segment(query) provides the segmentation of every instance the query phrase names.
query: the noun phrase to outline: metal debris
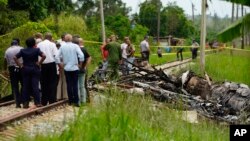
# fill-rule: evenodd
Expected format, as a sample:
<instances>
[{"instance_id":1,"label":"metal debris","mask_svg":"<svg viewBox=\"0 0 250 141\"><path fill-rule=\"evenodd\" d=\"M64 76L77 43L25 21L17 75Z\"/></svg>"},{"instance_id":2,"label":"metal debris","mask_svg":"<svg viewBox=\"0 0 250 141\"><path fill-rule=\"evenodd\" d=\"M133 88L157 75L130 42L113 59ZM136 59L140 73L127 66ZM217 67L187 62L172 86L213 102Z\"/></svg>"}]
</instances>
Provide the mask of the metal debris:
<instances>
[{"instance_id":1,"label":"metal debris","mask_svg":"<svg viewBox=\"0 0 250 141\"><path fill-rule=\"evenodd\" d=\"M189 109L196 110L198 114L211 119L222 121L229 123L250 123L250 91L249 87L245 84L240 84L235 82L231 82L215 83L210 80L208 76L204 78L197 76L193 71L188 71L177 77L172 76L164 73L163 69L157 69L154 67L148 69L132 64L133 68L130 75L125 76L120 79L116 81L116 84L128 85L144 89L144 91L150 91L151 95L157 100L167 102L174 104L178 104L178 101L182 101L182 103L185 107ZM98 82L90 78L90 83L93 84Z\"/></svg>"}]
</instances>

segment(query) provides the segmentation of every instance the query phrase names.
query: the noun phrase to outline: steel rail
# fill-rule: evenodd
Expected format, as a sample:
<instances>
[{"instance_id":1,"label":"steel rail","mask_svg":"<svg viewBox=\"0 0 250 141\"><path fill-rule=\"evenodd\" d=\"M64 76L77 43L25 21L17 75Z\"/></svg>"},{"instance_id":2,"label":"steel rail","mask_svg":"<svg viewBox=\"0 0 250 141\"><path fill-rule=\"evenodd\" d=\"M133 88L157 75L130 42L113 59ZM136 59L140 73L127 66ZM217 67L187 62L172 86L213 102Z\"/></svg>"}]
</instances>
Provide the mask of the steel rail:
<instances>
[{"instance_id":1,"label":"steel rail","mask_svg":"<svg viewBox=\"0 0 250 141\"><path fill-rule=\"evenodd\" d=\"M26 111L17 113L4 118L0 119L0 131L5 129L7 125L17 120L21 120L21 119L29 117L33 115L37 115L50 110L62 105L66 104L69 101L67 100L63 100L56 102L52 104L45 106L33 109L27 109Z\"/></svg>"}]
</instances>

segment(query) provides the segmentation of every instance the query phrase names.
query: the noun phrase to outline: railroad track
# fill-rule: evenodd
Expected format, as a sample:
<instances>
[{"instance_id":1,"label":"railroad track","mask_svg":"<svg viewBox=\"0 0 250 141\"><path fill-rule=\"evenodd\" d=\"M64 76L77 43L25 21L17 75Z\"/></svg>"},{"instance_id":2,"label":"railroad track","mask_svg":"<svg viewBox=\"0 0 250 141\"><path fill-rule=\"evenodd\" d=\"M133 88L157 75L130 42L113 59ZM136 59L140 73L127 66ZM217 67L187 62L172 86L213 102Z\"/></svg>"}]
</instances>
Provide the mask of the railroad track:
<instances>
[{"instance_id":1,"label":"railroad track","mask_svg":"<svg viewBox=\"0 0 250 141\"><path fill-rule=\"evenodd\" d=\"M186 64L191 62L193 60L190 58L186 59L182 60L184 61L175 61L171 62L158 66L154 67L157 69L161 69L164 70L168 69L182 65Z\"/></svg>"},{"instance_id":2,"label":"railroad track","mask_svg":"<svg viewBox=\"0 0 250 141\"><path fill-rule=\"evenodd\" d=\"M13 107L13 103L12 105L4 106L6 107L1 107L2 109L1 108L0 112L4 112L9 111L9 112L1 114L0 121L0 132L2 129L2 131L6 129L6 127L15 121L17 121L31 116L41 114L45 112L55 108L62 105L66 104L68 100L62 100L49 105L33 109L25 109L17 108Z\"/></svg>"},{"instance_id":3,"label":"railroad track","mask_svg":"<svg viewBox=\"0 0 250 141\"><path fill-rule=\"evenodd\" d=\"M10 101L2 102L0 103L0 107L7 106L15 103L15 100L8 100Z\"/></svg>"},{"instance_id":4,"label":"railroad track","mask_svg":"<svg viewBox=\"0 0 250 141\"><path fill-rule=\"evenodd\" d=\"M15 140L20 134L24 135L28 135L28 137L34 137L39 134L40 135L45 135L59 134L63 132L64 130L68 128L68 127L67 123L73 121L76 114L77 113L75 107L74 107L67 105L60 105L52 110L43 112L32 116L30 115L22 120L18 120L7 126L4 130L0 132L0 141L8 141Z\"/></svg>"},{"instance_id":5,"label":"railroad track","mask_svg":"<svg viewBox=\"0 0 250 141\"><path fill-rule=\"evenodd\" d=\"M39 134L39 135L43 134L44 135L61 134L64 130L68 128L68 124L66 123L72 122L78 113L79 108L77 107L71 106L67 104L69 100L62 100L55 103L42 107L34 109L29 109L15 108L15 104L10 105L1 107L0 107L0 113L3 109L1 109L1 108L5 108L6 112L6 108L10 108L12 109L7 111L12 111L7 114L7 116L3 117L1 113L0 114L0 141L8 141L15 140L20 134L24 135L28 135L29 137L33 137ZM97 93L92 91L91 94L90 92L92 98L93 96L93 101L89 104L95 104L103 97L99 97L99 92ZM81 110L83 110L83 114L87 111L87 107L82 107ZM12 110L16 110L20 110L13 112Z\"/></svg>"}]
</instances>

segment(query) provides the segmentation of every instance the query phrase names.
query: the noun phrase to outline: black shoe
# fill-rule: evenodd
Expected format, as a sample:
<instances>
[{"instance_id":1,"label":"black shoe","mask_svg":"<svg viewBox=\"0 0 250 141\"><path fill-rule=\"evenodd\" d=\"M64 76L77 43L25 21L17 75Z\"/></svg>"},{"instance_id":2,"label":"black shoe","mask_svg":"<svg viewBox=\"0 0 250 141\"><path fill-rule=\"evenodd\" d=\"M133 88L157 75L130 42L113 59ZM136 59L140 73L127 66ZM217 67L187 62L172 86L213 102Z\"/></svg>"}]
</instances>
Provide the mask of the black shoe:
<instances>
[{"instance_id":1,"label":"black shoe","mask_svg":"<svg viewBox=\"0 0 250 141\"><path fill-rule=\"evenodd\" d=\"M29 108L29 103L28 102L24 102L23 107L25 109Z\"/></svg>"},{"instance_id":2,"label":"black shoe","mask_svg":"<svg viewBox=\"0 0 250 141\"><path fill-rule=\"evenodd\" d=\"M75 107L80 107L80 105L75 103L71 104Z\"/></svg>"},{"instance_id":3,"label":"black shoe","mask_svg":"<svg viewBox=\"0 0 250 141\"><path fill-rule=\"evenodd\" d=\"M16 108L21 108L21 106L22 105L18 104L17 103Z\"/></svg>"}]
</instances>

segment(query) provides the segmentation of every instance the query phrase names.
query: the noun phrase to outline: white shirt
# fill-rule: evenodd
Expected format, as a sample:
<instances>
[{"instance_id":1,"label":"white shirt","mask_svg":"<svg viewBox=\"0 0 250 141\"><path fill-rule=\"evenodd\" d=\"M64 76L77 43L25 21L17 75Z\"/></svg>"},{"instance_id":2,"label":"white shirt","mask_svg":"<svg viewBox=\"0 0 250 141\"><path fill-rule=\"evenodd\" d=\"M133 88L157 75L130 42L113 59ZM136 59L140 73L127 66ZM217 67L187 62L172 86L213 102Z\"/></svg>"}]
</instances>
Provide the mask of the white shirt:
<instances>
[{"instance_id":1,"label":"white shirt","mask_svg":"<svg viewBox=\"0 0 250 141\"><path fill-rule=\"evenodd\" d=\"M127 54L126 50L128 45L126 43L122 43L121 46L122 54L122 58L127 58Z\"/></svg>"},{"instance_id":2,"label":"white shirt","mask_svg":"<svg viewBox=\"0 0 250 141\"><path fill-rule=\"evenodd\" d=\"M193 43L192 44L192 48L198 48L199 46L200 45L196 42L195 42Z\"/></svg>"},{"instance_id":3,"label":"white shirt","mask_svg":"<svg viewBox=\"0 0 250 141\"><path fill-rule=\"evenodd\" d=\"M23 50L23 47L17 46L15 45L10 47L6 50L5 54L5 58L7 62L7 65L10 66L17 66L17 65L14 60L14 56L18 53L19 53L22 48ZM19 57L19 61L22 63L23 62L21 57L20 59Z\"/></svg>"},{"instance_id":4,"label":"white shirt","mask_svg":"<svg viewBox=\"0 0 250 141\"><path fill-rule=\"evenodd\" d=\"M149 51L149 45L147 41L145 40L144 40L140 43L141 51L141 52L145 51Z\"/></svg>"},{"instance_id":5,"label":"white shirt","mask_svg":"<svg viewBox=\"0 0 250 141\"><path fill-rule=\"evenodd\" d=\"M78 59L79 57L79 61L84 61L84 55L79 46L70 42L66 42L66 43L62 45L59 49L58 54L56 56L56 62L57 64L61 63L61 57L63 61L64 69L66 71L74 71L79 70L78 65Z\"/></svg>"},{"instance_id":6,"label":"white shirt","mask_svg":"<svg viewBox=\"0 0 250 141\"><path fill-rule=\"evenodd\" d=\"M41 49L40 50L46 55L46 58L43 63L44 64L55 62L55 57L58 51L58 50L55 43L52 42L46 39L46 40L43 41L38 44L37 47Z\"/></svg>"}]
</instances>

